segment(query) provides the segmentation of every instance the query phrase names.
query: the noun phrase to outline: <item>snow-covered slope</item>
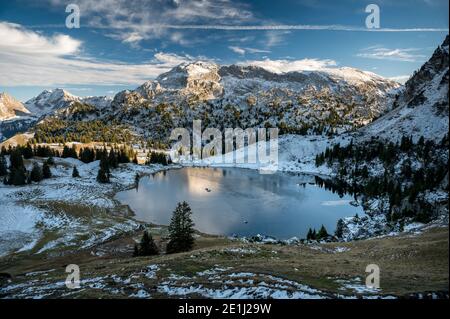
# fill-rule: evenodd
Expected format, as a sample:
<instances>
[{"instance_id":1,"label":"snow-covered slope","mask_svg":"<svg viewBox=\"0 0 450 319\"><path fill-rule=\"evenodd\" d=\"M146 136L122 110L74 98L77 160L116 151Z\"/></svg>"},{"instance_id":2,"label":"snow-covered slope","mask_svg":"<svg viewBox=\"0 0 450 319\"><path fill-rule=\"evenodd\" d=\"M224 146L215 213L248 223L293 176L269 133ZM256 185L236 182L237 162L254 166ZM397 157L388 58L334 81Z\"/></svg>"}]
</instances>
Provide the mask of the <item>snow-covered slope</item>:
<instances>
[{"instance_id":1,"label":"snow-covered slope","mask_svg":"<svg viewBox=\"0 0 450 319\"><path fill-rule=\"evenodd\" d=\"M416 141L422 136L427 139L439 141L449 132L449 104L448 100L449 86L449 37L447 36L443 44L437 48L430 60L421 67L405 85L405 88L395 101L394 104L395 109L361 130L360 133L362 139L367 139L373 137L379 137L395 141L399 141L403 135L410 136Z\"/></svg>"},{"instance_id":2,"label":"snow-covered slope","mask_svg":"<svg viewBox=\"0 0 450 319\"><path fill-rule=\"evenodd\" d=\"M30 111L20 102L15 99L15 98L11 96L6 93L0 93L0 121L9 120L16 118L20 116L29 115Z\"/></svg>"}]
</instances>

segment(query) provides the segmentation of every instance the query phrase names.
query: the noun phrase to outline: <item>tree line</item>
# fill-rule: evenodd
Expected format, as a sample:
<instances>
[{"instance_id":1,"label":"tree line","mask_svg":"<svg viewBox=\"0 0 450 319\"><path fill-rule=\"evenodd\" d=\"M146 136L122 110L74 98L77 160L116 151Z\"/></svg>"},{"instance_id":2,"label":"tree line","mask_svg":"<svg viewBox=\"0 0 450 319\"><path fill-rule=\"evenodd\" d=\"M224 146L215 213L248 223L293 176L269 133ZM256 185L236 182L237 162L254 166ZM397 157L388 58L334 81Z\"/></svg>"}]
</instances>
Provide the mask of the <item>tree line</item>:
<instances>
[{"instance_id":1,"label":"tree line","mask_svg":"<svg viewBox=\"0 0 450 319\"><path fill-rule=\"evenodd\" d=\"M20 148L16 148L9 151L9 155L10 163L8 168L6 159L3 153L0 156L0 177L3 177L4 184L18 186L28 184L32 182L38 182L52 177L50 166L53 165L53 158L49 157L42 165L38 163L34 163L31 170L28 172L24 164L24 157Z\"/></svg>"},{"instance_id":2,"label":"tree line","mask_svg":"<svg viewBox=\"0 0 450 319\"><path fill-rule=\"evenodd\" d=\"M449 145L448 134L440 141L426 140L422 137L415 142L411 136L403 136L398 143L380 141L375 138L364 144L356 145L352 142L343 147L337 144L316 156L316 166L327 165L334 168L338 174L337 180L332 183L355 195L361 194L370 198L387 198L389 202L389 208L386 214L387 220L392 222L401 221L408 217L416 221L426 223L432 220L433 214L431 207L420 194L442 188L442 182L448 173L448 156L442 156L448 151ZM383 170L381 174L370 167L373 162L380 162ZM448 192L448 183L446 188Z\"/></svg>"}]
</instances>

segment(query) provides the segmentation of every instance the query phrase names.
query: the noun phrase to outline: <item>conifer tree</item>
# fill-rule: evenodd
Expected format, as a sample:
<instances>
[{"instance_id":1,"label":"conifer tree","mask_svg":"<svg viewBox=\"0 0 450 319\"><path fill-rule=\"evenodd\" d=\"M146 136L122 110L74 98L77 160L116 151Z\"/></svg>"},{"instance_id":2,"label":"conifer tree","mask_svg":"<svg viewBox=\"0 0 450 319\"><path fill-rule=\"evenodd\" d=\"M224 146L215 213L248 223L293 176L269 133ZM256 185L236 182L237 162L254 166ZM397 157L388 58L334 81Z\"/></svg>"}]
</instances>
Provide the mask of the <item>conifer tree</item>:
<instances>
[{"instance_id":1,"label":"conifer tree","mask_svg":"<svg viewBox=\"0 0 450 319\"><path fill-rule=\"evenodd\" d=\"M159 254L159 251L150 233L146 231L144 231L142 238L140 243L138 252L140 256L150 256Z\"/></svg>"},{"instance_id":2,"label":"conifer tree","mask_svg":"<svg viewBox=\"0 0 450 319\"><path fill-rule=\"evenodd\" d=\"M22 168L24 167L24 163L23 158L21 152L17 149L13 149L10 154L10 167L13 168Z\"/></svg>"},{"instance_id":3,"label":"conifer tree","mask_svg":"<svg viewBox=\"0 0 450 319\"><path fill-rule=\"evenodd\" d=\"M100 183L108 183L110 182L110 178L109 174L106 170L101 167L100 168L98 172L96 180Z\"/></svg>"},{"instance_id":4,"label":"conifer tree","mask_svg":"<svg viewBox=\"0 0 450 319\"><path fill-rule=\"evenodd\" d=\"M313 229L309 228L306 238L308 240L312 240L312 230Z\"/></svg>"},{"instance_id":5,"label":"conifer tree","mask_svg":"<svg viewBox=\"0 0 450 319\"><path fill-rule=\"evenodd\" d=\"M117 168L118 166L118 160L116 154L113 147L111 149L108 156L108 163L111 168Z\"/></svg>"},{"instance_id":6,"label":"conifer tree","mask_svg":"<svg viewBox=\"0 0 450 319\"><path fill-rule=\"evenodd\" d=\"M52 175L49 164L46 162L44 162L42 169L43 174L43 178L46 179L51 178L52 176Z\"/></svg>"},{"instance_id":7,"label":"conifer tree","mask_svg":"<svg viewBox=\"0 0 450 319\"><path fill-rule=\"evenodd\" d=\"M101 159L100 162L100 167L97 176L97 181L100 183L109 183L110 181L110 174L109 163L107 159L106 154L104 154Z\"/></svg>"},{"instance_id":8,"label":"conifer tree","mask_svg":"<svg viewBox=\"0 0 450 319\"><path fill-rule=\"evenodd\" d=\"M72 177L75 178L76 178L80 177L79 172L76 166L73 167Z\"/></svg>"},{"instance_id":9,"label":"conifer tree","mask_svg":"<svg viewBox=\"0 0 450 319\"><path fill-rule=\"evenodd\" d=\"M34 163L29 177L30 181L35 182L40 182L43 178L43 171L41 167L40 167L38 163Z\"/></svg>"},{"instance_id":10,"label":"conifer tree","mask_svg":"<svg viewBox=\"0 0 450 319\"><path fill-rule=\"evenodd\" d=\"M329 236L327 231L325 227L323 226L325 225L322 225L317 235L317 239L321 240L322 239L327 238Z\"/></svg>"},{"instance_id":11,"label":"conifer tree","mask_svg":"<svg viewBox=\"0 0 450 319\"><path fill-rule=\"evenodd\" d=\"M342 238L343 234L344 223L343 219L339 219L337 223L335 234L336 237L338 238Z\"/></svg>"},{"instance_id":12,"label":"conifer tree","mask_svg":"<svg viewBox=\"0 0 450 319\"><path fill-rule=\"evenodd\" d=\"M27 180L27 172L24 163L22 155L20 150L16 149L11 149L10 154L10 172L7 179L5 181L6 184L18 186L19 185L25 185Z\"/></svg>"},{"instance_id":13,"label":"conifer tree","mask_svg":"<svg viewBox=\"0 0 450 319\"><path fill-rule=\"evenodd\" d=\"M174 253L188 251L193 248L194 242L194 238L193 236L194 232L193 228L194 224L191 218L192 212L187 202L178 203L178 204L173 214L169 228L169 237L170 241L167 245L167 253Z\"/></svg>"},{"instance_id":14,"label":"conifer tree","mask_svg":"<svg viewBox=\"0 0 450 319\"><path fill-rule=\"evenodd\" d=\"M0 176L6 176L8 172L7 169L7 163L5 158L2 154L0 157Z\"/></svg>"},{"instance_id":15,"label":"conifer tree","mask_svg":"<svg viewBox=\"0 0 450 319\"><path fill-rule=\"evenodd\" d=\"M17 186L21 185L25 185L27 181L27 176L26 171L25 169L11 168L10 173L6 182L6 184L11 185Z\"/></svg>"},{"instance_id":16,"label":"conifer tree","mask_svg":"<svg viewBox=\"0 0 450 319\"><path fill-rule=\"evenodd\" d=\"M33 150L30 144L28 142L25 148L24 148L22 153L24 158L27 159L28 159L32 158L34 154L33 151Z\"/></svg>"},{"instance_id":17,"label":"conifer tree","mask_svg":"<svg viewBox=\"0 0 450 319\"><path fill-rule=\"evenodd\" d=\"M133 257L138 257L139 255L139 247L137 243L134 244Z\"/></svg>"},{"instance_id":18,"label":"conifer tree","mask_svg":"<svg viewBox=\"0 0 450 319\"><path fill-rule=\"evenodd\" d=\"M54 165L55 163L53 156L49 156L47 160L46 159L46 163L50 166Z\"/></svg>"},{"instance_id":19,"label":"conifer tree","mask_svg":"<svg viewBox=\"0 0 450 319\"><path fill-rule=\"evenodd\" d=\"M313 229L311 236L311 240L316 240L317 238L317 234L315 229Z\"/></svg>"}]
</instances>

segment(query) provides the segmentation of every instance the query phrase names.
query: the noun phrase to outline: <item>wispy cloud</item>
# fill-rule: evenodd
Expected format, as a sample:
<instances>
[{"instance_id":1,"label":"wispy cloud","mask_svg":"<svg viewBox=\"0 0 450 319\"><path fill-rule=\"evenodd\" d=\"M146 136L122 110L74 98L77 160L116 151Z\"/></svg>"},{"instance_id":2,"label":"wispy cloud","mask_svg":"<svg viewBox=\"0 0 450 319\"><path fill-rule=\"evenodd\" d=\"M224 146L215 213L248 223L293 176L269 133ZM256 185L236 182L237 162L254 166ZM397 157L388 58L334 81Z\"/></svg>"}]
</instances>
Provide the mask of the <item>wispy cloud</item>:
<instances>
[{"instance_id":1,"label":"wispy cloud","mask_svg":"<svg viewBox=\"0 0 450 319\"><path fill-rule=\"evenodd\" d=\"M400 48L392 49L381 47L373 46L375 47L364 48L361 52L356 55L359 57L372 59L385 60L397 61L408 62L420 62L425 60L427 56L419 53L422 49L414 48Z\"/></svg>"},{"instance_id":2,"label":"wispy cloud","mask_svg":"<svg viewBox=\"0 0 450 319\"><path fill-rule=\"evenodd\" d=\"M268 50L246 47L244 48L236 46L229 46L229 49L234 52L241 55L245 55L247 53L253 54L262 53L269 53L272 51Z\"/></svg>"},{"instance_id":3,"label":"wispy cloud","mask_svg":"<svg viewBox=\"0 0 450 319\"><path fill-rule=\"evenodd\" d=\"M238 54L243 55L246 53L246 50L242 48L235 46L229 46L229 49L234 52Z\"/></svg>"},{"instance_id":4,"label":"wispy cloud","mask_svg":"<svg viewBox=\"0 0 450 319\"><path fill-rule=\"evenodd\" d=\"M142 0L79 0L75 2L79 5L82 15L82 22L85 27L104 29L107 35L128 44L133 47L139 47L139 43L146 40L158 39L173 42L185 46L190 46L201 41L204 37L192 31L199 30L247 31L265 31L266 43L266 48L277 46L284 41L284 33L297 30L304 31L376 32L448 32L448 28L394 28L368 29L363 26L353 26L334 24L319 25L297 24L281 24L254 14L250 5L241 1L221 0L160 0L156 1ZM67 4L68 0L47 0L42 2L63 9ZM319 9L320 2L315 0L305 0L305 5ZM419 0L433 2L437 0ZM40 25L35 27L53 27Z\"/></svg>"},{"instance_id":5,"label":"wispy cloud","mask_svg":"<svg viewBox=\"0 0 450 319\"><path fill-rule=\"evenodd\" d=\"M192 29L215 30L247 31L255 31L259 30L268 31L304 30L319 31L323 30L328 31L338 31L361 32L448 32L449 28L388 28L370 29L363 27L340 25L305 25L301 24L297 25L224 25L220 24L216 25L200 24L191 25L187 24L152 24L144 26L147 28L162 29Z\"/></svg>"},{"instance_id":6,"label":"wispy cloud","mask_svg":"<svg viewBox=\"0 0 450 319\"><path fill-rule=\"evenodd\" d=\"M45 36L16 24L0 22L0 69L4 75L0 77L0 85L11 86L37 85L42 86L93 84L112 85L122 84L129 85L134 84L138 85L147 80L153 78L183 62L191 61L194 57L158 52L148 62L140 64L131 64L114 61L99 60L82 55L82 42L67 35L58 34L51 36Z\"/></svg>"},{"instance_id":7,"label":"wispy cloud","mask_svg":"<svg viewBox=\"0 0 450 319\"><path fill-rule=\"evenodd\" d=\"M177 25L188 24L214 25L224 21L231 21L237 24L257 22L247 4L226 0L160 0L156 1L140 0L77 0L77 4L80 8L83 23L88 27L108 30L108 35L129 44L134 45L144 40L157 39L167 39L179 43L188 43L181 32L193 28L176 28ZM67 0L47 0L51 5L63 9L67 4Z\"/></svg>"}]
</instances>

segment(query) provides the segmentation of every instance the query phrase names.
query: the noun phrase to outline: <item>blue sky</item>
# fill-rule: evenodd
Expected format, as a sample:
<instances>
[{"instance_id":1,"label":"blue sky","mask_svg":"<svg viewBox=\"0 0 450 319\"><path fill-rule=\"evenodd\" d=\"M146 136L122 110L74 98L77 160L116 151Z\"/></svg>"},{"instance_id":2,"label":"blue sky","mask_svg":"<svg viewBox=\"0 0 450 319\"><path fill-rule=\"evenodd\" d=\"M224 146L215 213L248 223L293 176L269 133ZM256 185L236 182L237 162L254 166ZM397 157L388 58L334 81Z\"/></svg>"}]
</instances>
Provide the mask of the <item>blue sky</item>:
<instances>
[{"instance_id":1,"label":"blue sky","mask_svg":"<svg viewBox=\"0 0 450 319\"><path fill-rule=\"evenodd\" d=\"M373 0L365 1L355 0L325 1L313 0L245 1L219 0L50 0L32 1L1 1L0 10L0 91L6 91L23 101L46 89L62 87L77 95L112 95L123 89L133 88L180 63L195 60L208 60L223 64L239 63L262 65L279 72L349 66L403 81L424 63L449 32L448 0ZM372 3L380 7L381 32L367 32L365 21L368 14L364 9ZM80 29L68 29L65 25L67 14L64 9L72 2L80 7Z\"/></svg>"}]
</instances>

